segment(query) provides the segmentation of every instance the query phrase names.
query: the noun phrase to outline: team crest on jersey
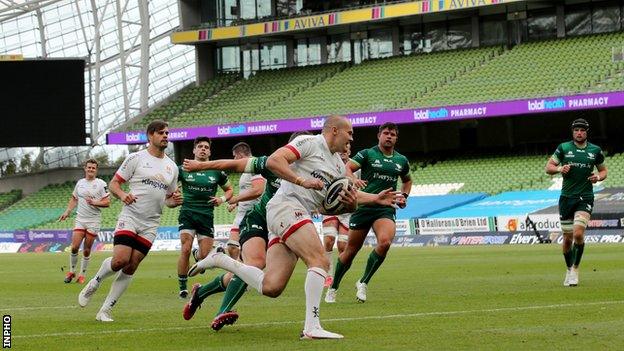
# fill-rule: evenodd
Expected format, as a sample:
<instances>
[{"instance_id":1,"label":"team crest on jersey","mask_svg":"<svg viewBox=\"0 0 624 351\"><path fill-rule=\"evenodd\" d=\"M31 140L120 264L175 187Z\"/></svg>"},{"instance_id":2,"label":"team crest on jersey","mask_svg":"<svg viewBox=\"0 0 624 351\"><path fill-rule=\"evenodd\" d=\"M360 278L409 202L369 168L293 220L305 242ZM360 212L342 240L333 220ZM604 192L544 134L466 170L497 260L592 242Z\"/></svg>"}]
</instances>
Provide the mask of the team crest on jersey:
<instances>
[{"instance_id":1,"label":"team crest on jersey","mask_svg":"<svg viewBox=\"0 0 624 351\"><path fill-rule=\"evenodd\" d=\"M214 183L216 180L214 177L210 176L208 177L211 183Z\"/></svg>"},{"instance_id":2,"label":"team crest on jersey","mask_svg":"<svg viewBox=\"0 0 624 351\"><path fill-rule=\"evenodd\" d=\"M399 164L395 164L396 170L398 171L402 171L402 166Z\"/></svg>"},{"instance_id":3,"label":"team crest on jersey","mask_svg":"<svg viewBox=\"0 0 624 351\"><path fill-rule=\"evenodd\" d=\"M588 152L587 151L588 158L593 159L595 158L595 154Z\"/></svg>"},{"instance_id":4,"label":"team crest on jersey","mask_svg":"<svg viewBox=\"0 0 624 351\"><path fill-rule=\"evenodd\" d=\"M383 167L382 166L381 162L380 161L376 159L372 164L372 167L379 168Z\"/></svg>"},{"instance_id":5,"label":"team crest on jersey","mask_svg":"<svg viewBox=\"0 0 624 351\"><path fill-rule=\"evenodd\" d=\"M170 174L172 174L172 168L170 166L166 166L166 168L165 168L167 173Z\"/></svg>"}]
</instances>

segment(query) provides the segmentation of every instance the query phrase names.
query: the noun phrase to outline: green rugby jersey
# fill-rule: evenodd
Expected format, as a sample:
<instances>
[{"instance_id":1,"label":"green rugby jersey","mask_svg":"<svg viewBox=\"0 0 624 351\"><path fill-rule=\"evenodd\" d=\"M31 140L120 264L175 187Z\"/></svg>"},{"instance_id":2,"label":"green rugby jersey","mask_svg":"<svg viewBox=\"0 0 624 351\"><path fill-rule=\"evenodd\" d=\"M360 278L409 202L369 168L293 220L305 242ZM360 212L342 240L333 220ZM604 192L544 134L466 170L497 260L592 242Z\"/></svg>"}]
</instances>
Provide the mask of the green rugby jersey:
<instances>
[{"instance_id":1,"label":"green rugby jersey","mask_svg":"<svg viewBox=\"0 0 624 351\"><path fill-rule=\"evenodd\" d=\"M211 170L206 170L191 172L184 171L182 167L179 167L179 171L178 180L182 183L183 195L183 203L181 209L182 211L186 210L198 212L205 214L213 215L214 207L209 201L211 197L215 196L219 187L228 184L228 179L227 174L221 171Z\"/></svg>"},{"instance_id":2,"label":"green rugby jersey","mask_svg":"<svg viewBox=\"0 0 624 351\"><path fill-rule=\"evenodd\" d=\"M351 160L354 163L361 167L361 179L367 181L367 185L362 191L373 194L377 194L386 189L391 188L396 190L398 178L403 177L409 174L409 163L406 157L399 153L395 150L391 156L384 155L381 149L377 145L373 147L359 151ZM369 206L375 207L373 204Z\"/></svg>"},{"instance_id":3,"label":"green rugby jersey","mask_svg":"<svg viewBox=\"0 0 624 351\"><path fill-rule=\"evenodd\" d=\"M593 171L595 166L603 165L604 161L604 156L600 147L588 142L584 148L577 147L573 141L569 141L560 144L551 157L561 165L571 165L570 171L565 175L563 175L563 182L561 195L565 197L580 197L584 196L593 198L593 189L591 181L587 179Z\"/></svg>"},{"instance_id":4,"label":"green rugby jersey","mask_svg":"<svg viewBox=\"0 0 624 351\"><path fill-rule=\"evenodd\" d=\"M246 172L254 174L261 174L266 180L266 184L265 189L258 203L254 206L252 210L255 211L263 216L266 216L266 206L269 201L274 195L279 188L281 181L275 174L266 167L268 156L261 156L259 157L251 157L248 162Z\"/></svg>"}]
</instances>

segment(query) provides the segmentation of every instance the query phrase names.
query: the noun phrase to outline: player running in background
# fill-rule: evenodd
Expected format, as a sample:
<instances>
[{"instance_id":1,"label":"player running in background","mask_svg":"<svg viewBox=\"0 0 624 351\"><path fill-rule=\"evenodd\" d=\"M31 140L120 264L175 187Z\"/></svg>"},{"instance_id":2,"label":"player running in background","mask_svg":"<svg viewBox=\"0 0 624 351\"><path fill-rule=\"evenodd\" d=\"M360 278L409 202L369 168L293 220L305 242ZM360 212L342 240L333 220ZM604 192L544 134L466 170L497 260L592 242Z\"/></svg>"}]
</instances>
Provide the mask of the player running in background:
<instances>
[{"instance_id":1,"label":"player running in background","mask_svg":"<svg viewBox=\"0 0 624 351\"><path fill-rule=\"evenodd\" d=\"M147 149L130 154L126 158L110 183L110 191L124 203L115 229L113 255L104 260L94 278L87 283L78 296L79 305L84 308L106 278L116 274L108 295L96 316L96 320L104 322L112 322L111 311L129 285L140 263L148 253L157 235L157 228L160 222L163 206L176 207L182 203L182 198L177 189L178 167L164 152L168 143L168 123L156 120L150 123L147 128L147 136L149 143ZM120 186L125 182L129 182L129 193L125 192Z\"/></svg>"},{"instance_id":2,"label":"player running in background","mask_svg":"<svg viewBox=\"0 0 624 351\"><path fill-rule=\"evenodd\" d=\"M336 262L336 270L333 282L326 294L325 301L329 303L335 303L337 290L344 275L349 269L354 258L362 246L367 235L372 227L377 240L377 244L369 256L363 276L356 283L356 297L358 301L365 302L367 298L367 286L374 274L384 261L396 233L396 208L374 205L362 205L351 215L349 235L347 246ZM353 172L361 169L361 178L368 183L361 191L372 193L378 193L387 188L397 189L398 177L402 182L401 190L404 199L399 203L399 207L405 207L407 198L412 186L408 159L395 150L395 145L398 139L398 126L393 123L385 123L379 128L377 145L359 152L350 160L347 166Z\"/></svg>"},{"instance_id":3,"label":"player running in background","mask_svg":"<svg viewBox=\"0 0 624 351\"><path fill-rule=\"evenodd\" d=\"M263 194L258 203L249 211L241 222L240 231L240 242L242 250L241 259L247 264L261 269L265 268L267 246L269 242L266 215L266 205L280 186L281 180L274 175L266 166L267 156L244 158L232 160L220 160L201 162L185 159L184 168L188 170L214 169L241 173L260 174L265 178L267 183ZM195 284L188 303L184 306L183 315L184 319L189 320L207 297L213 294L225 291L221 306L211 325L214 330L219 330L225 325L233 324L238 318L238 314L232 308L246 291L247 284L241 279L229 272L204 285ZM291 135L289 142L300 135L308 135L308 132L298 132Z\"/></svg>"},{"instance_id":4,"label":"player running in background","mask_svg":"<svg viewBox=\"0 0 624 351\"><path fill-rule=\"evenodd\" d=\"M561 143L546 164L546 173L552 175L561 173L563 177L562 191L559 200L559 212L563 236L562 250L567 269L563 286L578 286L578 269L584 250L584 234L592 212L594 197L592 184L607 178L607 169L604 163L605 159L600 147L587 141L587 135L589 128L589 123L584 119L580 118L573 121L571 126L573 140ZM596 175L594 172L594 166L598 171Z\"/></svg>"},{"instance_id":5,"label":"player running in background","mask_svg":"<svg viewBox=\"0 0 624 351\"><path fill-rule=\"evenodd\" d=\"M325 121L322 134L313 136L301 136L274 152L267 161L267 167L283 180L274 197L267 203L267 221L270 235L266 273L260 269L234 260L220 252L214 251L191 268L191 272L213 267L219 267L234 273L262 294L271 297L277 297L283 292L295 267L298 257L302 259L308 268L304 287L306 298L305 321L301 339L341 339L342 335L326 331L320 325L320 302L324 283L329 265L317 232L311 220L311 212L320 209L326 195L326 188L336 179L346 175L345 166L340 157L339 152L346 152L348 145L352 140L353 129L349 120L342 116L330 116ZM352 211L357 207L358 201L365 203L375 202L388 205L395 202L395 194L388 190L379 194L358 193L353 186L341 191L341 200L344 204L344 212Z\"/></svg>"},{"instance_id":6,"label":"player running in background","mask_svg":"<svg viewBox=\"0 0 624 351\"><path fill-rule=\"evenodd\" d=\"M91 249L94 242L100 229L101 219L101 208L110 206L110 199L106 182L97 177L98 163L95 159L90 159L85 162L84 170L85 172L85 177L77 182L67 206L65 212L60 216L59 221L63 221L69 217L74 208L78 207L72 237L69 269L64 280L65 283L70 283L76 275L75 272L78 258L78 254L81 244L83 245L83 256L81 263L80 272L77 279L77 283L82 284L84 283L86 272L90 258Z\"/></svg>"},{"instance_id":7,"label":"player running in background","mask_svg":"<svg viewBox=\"0 0 624 351\"><path fill-rule=\"evenodd\" d=\"M233 193L233 189L228 180L227 176L224 172L211 170L207 171L187 172L180 167L178 179L182 186L184 200L178 218L181 247L177 268L178 272L179 297L185 299L188 295L187 284L189 263L194 237L197 237L199 248L198 259L205 257L212 248L214 241L214 208L231 199ZM205 161L209 159L211 152L211 143L209 137L199 137L194 140L193 158L198 161ZM215 197L219 186L223 189L224 195L220 197Z\"/></svg>"},{"instance_id":8,"label":"player running in background","mask_svg":"<svg viewBox=\"0 0 624 351\"><path fill-rule=\"evenodd\" d=\"M230 232L230 237L227 243L228 254L235 259L239 258L240 248L239 238L240 230L240 224L245 216L254 206L258 202L260 197L264 192L266 180L259 174L247 173L243 173L239 180L239 193L231 198L228 202L228 211L232 211L237 208L237 212ZM250 146L244 142L239 142L232 149L234 159L251 158L252 154Z\"/></svg>"}]
</instances>

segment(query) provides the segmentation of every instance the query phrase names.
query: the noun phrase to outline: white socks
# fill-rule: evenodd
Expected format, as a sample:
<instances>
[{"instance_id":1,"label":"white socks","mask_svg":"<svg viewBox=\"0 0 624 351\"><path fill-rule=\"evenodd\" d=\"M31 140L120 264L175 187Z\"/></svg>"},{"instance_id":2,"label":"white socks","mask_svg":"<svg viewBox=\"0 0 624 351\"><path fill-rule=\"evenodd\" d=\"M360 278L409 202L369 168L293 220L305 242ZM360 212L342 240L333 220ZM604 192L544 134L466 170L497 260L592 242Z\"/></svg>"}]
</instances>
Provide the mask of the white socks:
<instances>
[{"instance_id":1,"label":"white socks","mask_svg":"<svg viewBox=\"0 0 624 351\"><path fill-rule=\"evenodd\" d=\"M124 274L123 270L120 270L116 278L113 282L110 289L109 293L100 310L110 310L116 303L119 298L125 291L129 285L132 279L133 275Z\"/></svg>"},{"instance_id":2,"label":"white socks","mask_svg":"<svg viewBox=\"0 0 624 351\"><path fill-rule=\"evenodd\" d=\"M325 255L329 262L329 269L328 274L332 276L334 275L334 267L333 254L333 250L331 251L327 251L326 250Z\"/></svg>"},{"instance_id":3,"label":"white socks","mask_svg":"<svg viewBox=\"0 0 624 351\"><path fill-rule=\"evenodd\" d=\"M321 268L315 267L308 268L305 284L306 306L306 314L305 318L304 331L310 331L314 329L320 329L320 303L325 280L327 276L327 272Z\"/></svg>"},{"instance_id":4,"label":"white socks","mask_svg":"<svg viewBox=\"0 0 624 351\"><path fill-rule=\"evenodd\" d=\"M264 272L257 267L246 265L239 261L233 259L227 255L223 254L219 254L215 256L215 263L217 267L224 269L233 273L239 277L251 287L255 289L262 294L262 288L264 276Z\"/></svg>"},{"instance_id":5,"label":"white socks","mask_svg":"<svg viewBox=\"0 0 624 351\"><path fill-rule=\"evenodd\" d=\"M80 275L86 275L86 271L90 260L90 256L83 256L82 260L81 261Z\"/></svg>"},{"instance_id":6,"label":"white socks","mask_svg":"<svg viewBox=\"0 0 624 351\"><path fill-rule=\"evenodd\" d=\"M78 257L78 253L74 254L75 253L70 253L70 266L69 271L73 273L75 272L76 264L77 266Z\"/></svg>"},{"instance_id":7,"label":"white socks","mask_svg":"<svg viewBox=\"0 0 624 351\"><path fill-rule=\"evenodd\" d=\"M112 269L111 265L112 261L112 257L107 257L102 263L99 269L94 278L95 279L100 283L101 283L101 281L115 273Z\"/></svg>"}]
</instances>

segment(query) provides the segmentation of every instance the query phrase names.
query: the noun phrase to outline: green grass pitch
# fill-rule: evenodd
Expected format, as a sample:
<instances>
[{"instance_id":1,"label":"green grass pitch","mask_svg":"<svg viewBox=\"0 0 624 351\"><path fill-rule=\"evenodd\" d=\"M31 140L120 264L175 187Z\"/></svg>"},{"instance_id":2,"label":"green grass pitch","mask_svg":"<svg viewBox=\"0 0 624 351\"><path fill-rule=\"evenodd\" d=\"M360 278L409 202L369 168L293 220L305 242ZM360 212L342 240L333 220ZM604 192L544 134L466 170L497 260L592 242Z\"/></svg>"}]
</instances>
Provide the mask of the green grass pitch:
<instances>
[{"instance_id":1,"label":"green grass pitch","mask_svg":"<svg viewBox=\"0 0 624 351\"><path fill-rule=\"evenodd\" d=\"M139 269L132 283L113 310L114 323L105 324L95 321L95 315L109 290L111 279L106 280L87 308L77 307L77 294L83 286L73 283L64 285L61 267L67 265L68 254L0 254L1 288L1 311L12 316L12 348L18 350L365 350L443 350L476 349L486 350L573 349L622 349L624 342L624 273L621 245L597 244L586 247L578 288L562 287L564 275L563 259L558 245L463 247L392 248L388 257L369 285L368 302L356 303L354 283L362 274L364 262L371 249L363 249L344 279L335 305L321 304L321 318L325 329L346 335L344 340L299 341L298 337L303 325L305 268L300 262L285 292L277 299L264 298L254 291L247 292L236 307L241 316L236 324L215 332L208 327L220 303L221 294L208 298L192 320L184 321L180 315L184 302L177 297L176 252L150 253ZM90 265L89 272L92 276L108 253L96 253ZM190 283L205 282L219 271L209 271L204 275L190 279Z\"/></svg>"}]
</instances>

